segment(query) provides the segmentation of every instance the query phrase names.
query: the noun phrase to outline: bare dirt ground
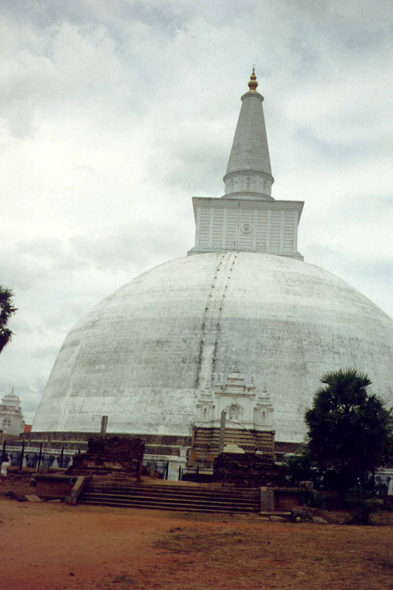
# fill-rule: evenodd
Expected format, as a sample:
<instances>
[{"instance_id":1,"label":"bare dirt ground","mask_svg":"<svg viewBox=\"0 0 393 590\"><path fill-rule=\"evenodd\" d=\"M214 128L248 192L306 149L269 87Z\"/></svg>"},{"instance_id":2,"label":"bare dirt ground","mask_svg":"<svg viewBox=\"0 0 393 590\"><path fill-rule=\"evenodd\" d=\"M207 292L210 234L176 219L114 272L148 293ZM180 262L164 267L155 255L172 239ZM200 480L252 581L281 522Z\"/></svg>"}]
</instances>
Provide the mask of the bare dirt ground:
<instances>
[{"instance_id":1,"label":"bare dirt ground","mask_svg":"<svg viewBox=\"0 0 393 590\"><path fill-rule=\"evenodd\" d=\"M332 524L280 523L264 521L258 516L213 515L84 506L70 507L59 502L21 503L0 495L0 523L1 541L0 590L138 590L162 589L179 590L292 589L309 588L313 590L393 590L393 515L379 515L375 521L385 525L365 527ZM34 493L34 489L28 487L23 493ZM0 493L6 492L9 484Z\"/></svg>"}]
</instances>

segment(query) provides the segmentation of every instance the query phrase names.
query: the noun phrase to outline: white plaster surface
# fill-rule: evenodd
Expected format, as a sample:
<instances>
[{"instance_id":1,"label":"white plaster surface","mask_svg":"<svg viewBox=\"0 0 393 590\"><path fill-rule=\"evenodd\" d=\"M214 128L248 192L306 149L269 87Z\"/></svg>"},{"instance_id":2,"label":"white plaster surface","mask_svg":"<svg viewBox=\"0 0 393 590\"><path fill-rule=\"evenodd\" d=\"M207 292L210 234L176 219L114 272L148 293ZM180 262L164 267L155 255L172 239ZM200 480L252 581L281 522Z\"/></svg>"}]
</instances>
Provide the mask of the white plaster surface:
<instances>
[{"instance_id":1,"label":"white plaster surface","mask_svg":"<svg viewBox=\"0 0 393 590\"><path fill-rule=\"evenodd\" d=\"M4 396L0 404L0 428L4 434L17 435L21 434L24 430L25 423L21 407L21 399L15 394L13 388L12 391Z\"/></svg>"},{"instance_id":2,"label":"white plaster surface","mask_svg":"<svg viewBox=\"0 0 393 590\"><path fill-rule=\"evenodd\" d=\"M262 393L257 393L253 378L247 386L236 365L234 369L223 382L219 374L213 390L205 390L200 392L196 407L196 426L208 426L220 429L222 411L226 412L226 428L261 430L271 430L273 409L270 397L265 389Z\"/></svg>"},{"instance_id":3,"label":"white plaster surface","mask_svg":"<svg viewBox=\"0 0 393 590\"><path fill-rule=\"evenodd\" d=\"M368 373L373 383L372 390L393 406L392 362L393 358L393 320L366 298L342 280L315 266L295 260L261 253L218 252L186 257L163 264L137 277L100 303L70 331L59 354L45 391L33 425L33 431L98 431L102 415L109 415L108 432L137 433L188 434L195 419L198 390L212 388L219 374L228 375L235 363L247 381L253 376L257 390L268 389L274 409L273 427L278 441L302 442L305 432L303 417L324 372L350 366Z\"/></svg>"},{"instance_id":4,"label":"white plaster surface","mask_svg":"<svg viewBox=\"0 0 393 590\"><path fill-rule=\"evenodd\" d=\"M275 200L270 201L246 199L237 199L193 197L194 216L196 223L195 246L188 254L234 250L254 252L262 252L302 259L304 258L297 250L297 229L304 203L299 201Z\"/></svg>"},{"instance_id":5,"label":"white plaster surface","mask_svg":"<svg viewBox=\"0 0 393 590\"><path fill-rule=\"evenodd\" d=\"M271 193L271 186L273 182L264 116L262 105L263 97L257 92L248 92L241 97L242 104L226 173L224 179L226 196L232 193L254 191L261 194L262 199L264 194L269 197Z\"/></svg>"}]
</instances>

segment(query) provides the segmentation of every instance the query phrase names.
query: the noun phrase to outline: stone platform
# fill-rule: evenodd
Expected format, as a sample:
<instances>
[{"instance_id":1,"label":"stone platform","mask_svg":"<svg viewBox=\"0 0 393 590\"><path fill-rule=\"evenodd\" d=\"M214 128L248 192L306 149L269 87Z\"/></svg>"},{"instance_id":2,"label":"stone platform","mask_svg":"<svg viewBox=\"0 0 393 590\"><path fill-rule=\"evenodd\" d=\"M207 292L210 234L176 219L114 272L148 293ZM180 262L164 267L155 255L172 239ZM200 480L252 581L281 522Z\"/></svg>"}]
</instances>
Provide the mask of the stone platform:
<instances>
[{"instance_id":1,"label":"stone platform","mask_svg":"<svg viewBox=\"0 0 393 590\"><path fill-rule=\"evenodd\" d=\"M241 454L229 453L223 452L214 460L213 469L213 481L229 484L233 484L238 487L256 487L267 486L278 487L285 486L285 479L283 469L279 466L271 459L255 453L247 453Z\"/></svg>"},{"instance_id":2,"label":"stone platform","mask_svg":"<svg viewBox=\"0 0 393 590\"><path fill-rule=\"evenodd\" d=\"M88 453L78 454L73 457L73 463L66 473L67 475L88 476L108 476L135 477L139 482L141 477L144 452L144 443L138 438L134 438L114 436L99 436L97 435L90 438L88 442Z\"/></svg>"}]
</instances>

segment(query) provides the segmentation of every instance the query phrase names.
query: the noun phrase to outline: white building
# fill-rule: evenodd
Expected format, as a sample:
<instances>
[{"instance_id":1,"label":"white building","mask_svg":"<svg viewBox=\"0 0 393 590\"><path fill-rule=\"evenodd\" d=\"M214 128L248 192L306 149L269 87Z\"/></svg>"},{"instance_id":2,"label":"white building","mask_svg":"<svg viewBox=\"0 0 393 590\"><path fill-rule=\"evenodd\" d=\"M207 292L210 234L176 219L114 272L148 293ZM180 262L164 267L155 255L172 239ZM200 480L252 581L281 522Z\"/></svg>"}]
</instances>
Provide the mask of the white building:
<instances>
[{"instance_id":1,"label":"white building","mask_svg":"<svg viewBox=\"0 0 393 590\"><path fill-rule=\"evenodd\" d=\"M145 435L150 444L172 445L168 454L174 453L175 440L187 439L195 425L201 423L206 416L217 422L221 406L230 406L217 377L230 375L236 363L248 387L252 387L232 415L255 429L262 427L263 413L275 432L277 445L302 442L305 434L304 414L325 372L349 366L367 372L373 383L372 390L393 407L393 321L372 302L341 279L320 268L305 262L298 250L298 227L304 202L273 199L271 189L273 182L262 104L264 98L256 91L257 83L254 74L242 99L242 106L225 177L225 194L220 198L195 197L193 201L196 226L195 244L187 256L161 265L142 274L105 299L75 325L67 337L57 359L33 424L33 434L48 433L59 438L66 432L98 432L102 414L109 417L108 432ZM270 399L252 397L266 390Z\"/></svg>"},{"instance_id":2,"label":"white building","mask_svg":"<svg viewBox=\"0 0 393 590\"><path fill-rule=\"evenodd\" d=\"M196 405L196 426L200 427L207 425L214 428L220 428L221 415L224 411L227 417L226 428L232 428L244 427L249 430L271 430L273 422L272 418L273 410L270 397L265 388L262 393L257 393L253 377L248 387L237 366L236 366L223 383L219 374L214 388L200 392Z\"/></svg>"},{"instance_id":3,"label":"white building","mask_svg":"<svg viewBox=\"0 0 393 590\"><path fill-rule=\"evenodd\" d=\"M0 405L0 430L5 434L19 436L24 430L25 424L22 412L20 399L14 392L13 387L12 390L9 394L4 395Z\"/></svg>"}]
</instances>

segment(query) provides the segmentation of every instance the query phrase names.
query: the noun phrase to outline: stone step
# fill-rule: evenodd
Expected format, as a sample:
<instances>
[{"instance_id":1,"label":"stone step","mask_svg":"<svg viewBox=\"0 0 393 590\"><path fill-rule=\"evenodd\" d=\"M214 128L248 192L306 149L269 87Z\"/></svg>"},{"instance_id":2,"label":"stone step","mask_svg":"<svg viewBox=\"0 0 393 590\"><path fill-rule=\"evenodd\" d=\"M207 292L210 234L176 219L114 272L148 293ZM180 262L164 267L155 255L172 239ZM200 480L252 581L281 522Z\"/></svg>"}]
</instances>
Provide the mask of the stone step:
<instances>
[{"instance_id":1,"label":"stone step","mask_svg":"<svg viewBox=\"0 0 393 590\"><path fill-rule=\"evenodd\" d=\"M255 504L259 504L259 496L241 497L243 496L226 496L228 495L217 496L186 494L152 493L141 491L131 492L127 490L121 490L109 488L108 489L98 488L87 488L84 493L93 494L119 496L130 498L134 498L159 499L175 501L205 502L226 502L240 505Z\"/></svg>"},{"instance_id":2,"label":"stone step","mask_svg":"<svg viewBox=\"0 0 393 590\"><path fill-rule=\"evenodd\" d=\"M186 504L202 506L218 506L225 505L233 507L249 507L255 509L259 509L259 502L247 500L229 500L226 498L219 498L214 500L189 497L154 496L138 495L131 495L122 493L98 492L84 491L81 496L84 499L102 499L127 501L134 501L150 503L163 502L169 504Z\"/></svg>"},{"instance_id":3,"label":"stone step","mask_svg":"<svg viewBox=\"0 0 393 590\"><path fill-rule=\"evenodd\" d=\"M105 480L93 480L88 482L80 498L79 503L88 504L142 508L152 508L166 510L173 510L211 512L257 513L260 509L260 492L255 488L216 488L209 486L153 485L130 482L116 482Z\"/></svg>"},{"instance_id":4,"label":"stone step","mask_svg":"<svg viewBox=\"0 0 393 590\"><path fill-rule=\"evenodd\" d=\"M237 488L233 490L221 488L217 490L213 489L194 487L177 486L143 485L126 485L114 484L110 482L88 482L86 489L87 491L100 490L108 491L113 490L132 493L147 493L159 495L163 494L195 496L199 497L208 496L212 498L224 496L230 498L259 498L259 492L256 488L246 489Z\"/></svg>"},{"instance_id":5,"label":"stone step","mask_svg":"<svg viewBox=\"0 0 393 590\"><path fill-rule=\"evenodd\" d=\"M222 506L192 506L188 504L180 504L178 503L174 505L163 502L150 503L134 501L125 501L103 498L105 499L92 499L81 497L78 503L85 505L97 505L127 508L166 510L174 511L193 512L224 513L258 513L258 509L254 508L246 508Z\"/></svg>"},{"instance_id":6,"label":"stone step","mask_svg":"<svg viewBox=\"0 0 393 590\"><path fill-rule=\"evenodd\" d=\"M234 437L250 439L259 438L263 438L264 436L252 434L244 430L240 429L226 429L225 435L225 439L230 439ZM213 430L209 431L209 429L198 429L195 434L195 438L203 437L220 438L220 431L218 428ZM267 436L264 437L267 438Z\"/></svg>"},{"instance_id":7,"label":"stone step","mask_svg":"<svg viewBox=\"0 0 393 590\"><path fill-rule=\"evenodd\" d=\"M124 494L120 493L93 491L95 492L88 491L84 492L90 496L121 498L132 500L135 499L142 501L143 500L155 502L156 501L170 502L174 503L179 502L187 502L201 504L222 504L220 503L232 504L235 506L259 506L260 503L259 499L253 498L248 500L233 498L222 498L216 499L208 498L204 499L186 496L156 496L141 494Z\"/></svg>"},{"instance_id":8,"label":"stone step","mask_svg":"<svg viewBox=\"0 0 393 590\"><path fill-rule=\"evenodd\" d=\"M232 436L234 437L229 437L225 439L225 444L232 443L238 443L245 444L249 446L257 446L259 440L255 441L252 437L248 438L236 436ZM193 445L193 448L199 444L208 444L216 446L220 445L219 444L219 437L203 436L205 437L195 437Z\"/></svg>"},{"instance_id":9,"label":"stone step","mask_svg":"<svg viewBox=\"0 0 393 590\"><path fill-rule=\"evenodd\" d=\"M223 494L230 496L255 496L260 492L255 488L237 488L233 489L229 488L210 489L195 487L178 486L154 485L150 486L140 485L131 485L108 482L89 482L87 485L92 488L100 487L103 488L115 488L121 490L125 490L136 491L141 490L150 491L155 493L188 494L207 494L215 496L220 496Z\"/></svg>"}]
</instances>

